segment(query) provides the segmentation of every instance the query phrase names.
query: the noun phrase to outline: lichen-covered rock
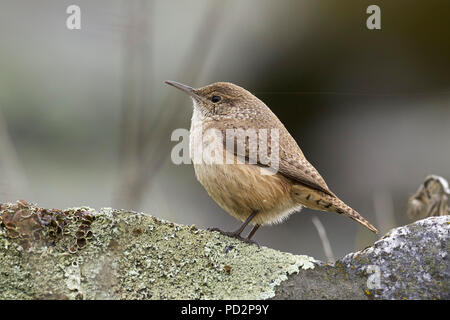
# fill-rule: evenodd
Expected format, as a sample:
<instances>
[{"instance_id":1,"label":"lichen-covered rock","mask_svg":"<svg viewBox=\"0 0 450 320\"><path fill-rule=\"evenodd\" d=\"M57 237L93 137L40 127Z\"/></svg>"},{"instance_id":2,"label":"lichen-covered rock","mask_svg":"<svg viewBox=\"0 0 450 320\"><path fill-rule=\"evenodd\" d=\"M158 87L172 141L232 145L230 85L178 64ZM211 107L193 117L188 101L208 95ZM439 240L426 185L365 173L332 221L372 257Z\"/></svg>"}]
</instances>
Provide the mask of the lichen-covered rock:
<instances>
[{"instance_id":1,"label":"lichen-covered rock","mask_svg":"<svg viewBox=\"0 0 450 320\"><path fill-rule=\"evenodd\" d=\"M330 266L307 256L299 256L246 244L218 233L198 229L194 226L183 226L140 213L121 211L106 208L98 211L85 207L62 210L40 208L19 200L16 204L0 204L0 299L265 299L269 298L284 299L450 299L450 273L448 260L450 216L432 217L392 230L372 246L361 251L349 254Z\"/></svg>"},{"instance_id":2,"label":"lichen-covered rock","mask_svg":"<svg viewBox=\"0 0 450 320\"><path fill-rule=\"evenodd\" d=\"M450 216L441 216L424 219L403 227L396 228L392 230L372 246L358 252L349 254L339 260L333 265L319 265L312 271L301 271L296 275L290 277L277 288L276 295L278 299L421 299L450 299L450 283L449 246Z\"/></svg>"},{"instance_id":3,"label":"lichen-covered rock","mask_svg":"<svg viewBox=\"0 0 450 320\"><path fill-rule=\"evenodd\" d=\"M273 296L275 287L290 275L302 269L313 269L315 264L314 259L247 244L213 232L198 229L194 226L183 226L161 220L145 214L107 209L96 211L86 207L61 210L39 208L22 201L15 204L0 204L0 299L265 299Z\"/></svg>"}]
</instances>

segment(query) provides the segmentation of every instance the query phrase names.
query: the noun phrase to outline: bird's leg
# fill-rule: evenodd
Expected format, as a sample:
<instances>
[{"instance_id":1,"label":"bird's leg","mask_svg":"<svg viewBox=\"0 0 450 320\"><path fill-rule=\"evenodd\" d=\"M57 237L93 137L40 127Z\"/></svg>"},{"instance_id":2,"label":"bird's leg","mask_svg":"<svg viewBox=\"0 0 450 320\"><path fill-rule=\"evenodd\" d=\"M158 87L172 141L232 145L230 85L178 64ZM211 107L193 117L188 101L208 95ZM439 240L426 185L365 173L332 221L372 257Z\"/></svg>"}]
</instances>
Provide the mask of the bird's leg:
<instances>
[{"instance_id":1,"label":"bird's leg","mask_svg":"<svg viewBox=\"0 0 450 320\"><path fill-rule=\"evenodd\" d=\"M254 211L245 221L237 230L233 232L229 232L229 235L232 236L240 236L241 232L242 233L246 226L247 226L257 213L257 211Z\"/></svg>"},{"instance_id":2,"label":"bird's leg","mask_svg":"<svg viewBox=\"0 0 450 320\"><path fill-rule=\"evenodd\" d=\"M256 224L252 230L247 237L248 240L250 240L253 236L260 226L259 224Z\"/></svg>"},{"instance_id":3,"label":"bird's leg","mask_svg":"<svg viewBox=\"0 0 450 320\"><path fill-rule=\"evenodd\" d=\"M248 238L243 239L242 241L243 241L250 244L255 244L259 247L258 248L260 247L259 243L254 240L251 240L251 239L256 232L260 226L259 224L256 224L251 231L247 237Z\"/></svg>"},{"instance_id":4,"label":"bird's leg","mask_svg":"<svg viewBox=\"0 0 450 320\"><path fill-rule=\"evenodd\" d=\"M221 229L217 228L209 228L206 230L213 231L217 231L223 234L227 235L231 237L240 237L240 235L243 231L245 228L254 217L257 213L257 211L254 211L245 221L238 229L232 232L230 232L222 231Z\"/></svg>"},{"instance_id":5,"label":"bird's leg","mask_svg":"<svg viewBox=\"0 0 450 320\"><path fill-rule=\"evenodd\" d=\"M252 240L251 239L251 238L259 227L259 225L255 225L255 226L248 237L246 238L241 237L241 234L245 228L256 215L258 211L254 211L245 221L238 229L232 232L229 232L223 231L218 228L208 228L209 231L217 231L227 236L236 238L242 241L247 243L251 243L256 244L259 248L259 244Z\"/></svg>"}]
</instances>

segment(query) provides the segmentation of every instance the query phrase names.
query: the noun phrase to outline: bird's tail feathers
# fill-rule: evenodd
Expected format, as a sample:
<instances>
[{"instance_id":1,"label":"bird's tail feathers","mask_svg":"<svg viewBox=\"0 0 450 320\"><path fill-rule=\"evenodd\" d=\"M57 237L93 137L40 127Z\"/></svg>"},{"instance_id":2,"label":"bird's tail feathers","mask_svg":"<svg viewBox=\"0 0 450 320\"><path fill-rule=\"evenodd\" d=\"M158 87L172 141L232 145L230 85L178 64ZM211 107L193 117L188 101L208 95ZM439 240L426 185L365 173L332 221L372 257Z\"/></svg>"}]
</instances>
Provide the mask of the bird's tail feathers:
<instances>
[{"instance_id":1,"label":"bird's tail feathers","mask_svg":"<svg viewBox=\"0 0 450 320\"><path fill-rule=\"evenodd\" d=\"M378 230L370 223L356 211L347 205L341 200L338 197L327 194L318 190L314 190L306 186L300 185L295 185L293 188L293 196L296 201L309 208L324 211L333 212L347 216L363 225L373 232L378 234Z\"/></svg>"}]
</instances>

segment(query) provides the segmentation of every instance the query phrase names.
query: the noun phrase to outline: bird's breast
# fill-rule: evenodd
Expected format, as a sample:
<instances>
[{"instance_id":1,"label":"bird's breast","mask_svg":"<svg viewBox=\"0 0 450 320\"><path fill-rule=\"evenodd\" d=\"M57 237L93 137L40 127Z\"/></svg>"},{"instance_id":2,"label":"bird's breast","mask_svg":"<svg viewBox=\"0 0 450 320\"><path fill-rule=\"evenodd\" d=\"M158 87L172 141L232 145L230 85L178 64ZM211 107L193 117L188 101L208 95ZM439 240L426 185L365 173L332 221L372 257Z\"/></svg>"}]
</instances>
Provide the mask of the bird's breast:
<instances>
[{"instance_id":1,"label":"bird's breast","mask_svg":"<svg viewBox=\"0 0 450 320\"><path fill-rule=\"evenodd\" d=\"M299 204L294 202L291 197L292 184L289 179L279 174L268 174L264 172L265 168L255 165L238 163L237 157L229 152L224 148L222 132L206 121L195 107L190 130L190 153L197 179L217 204L234 217L243 221L253 212L258 211L258 215L251 221L262 225L280 222L292 212L301 208Z\"/></svg>"}]
</instances>

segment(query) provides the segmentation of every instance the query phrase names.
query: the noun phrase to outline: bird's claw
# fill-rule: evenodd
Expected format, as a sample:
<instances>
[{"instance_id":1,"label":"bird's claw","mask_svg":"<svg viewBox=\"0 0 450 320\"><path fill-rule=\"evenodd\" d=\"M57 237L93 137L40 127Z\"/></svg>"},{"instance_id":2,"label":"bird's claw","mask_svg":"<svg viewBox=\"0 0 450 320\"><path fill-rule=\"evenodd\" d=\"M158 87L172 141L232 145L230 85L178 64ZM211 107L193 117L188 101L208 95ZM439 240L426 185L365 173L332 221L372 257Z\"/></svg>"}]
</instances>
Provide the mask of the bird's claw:
<instances>
[{"instance_id":1,"label":"bird's claw","mask_svg":"<svg viewBox=\"0 0 450 320\"><path fill-rule=\"evenodd\" d=\"M241 236L238 233L234 232L230 232L224 231L218 228L213 227L211 228L207 228L208 231L216 231L222 234L232 238L235 238L245 243L250 244L254 244L258 246L259 249L260 247L259 243L254 240L248 239L250 238L245 238Z\"/></svg>"}]
</instances>

